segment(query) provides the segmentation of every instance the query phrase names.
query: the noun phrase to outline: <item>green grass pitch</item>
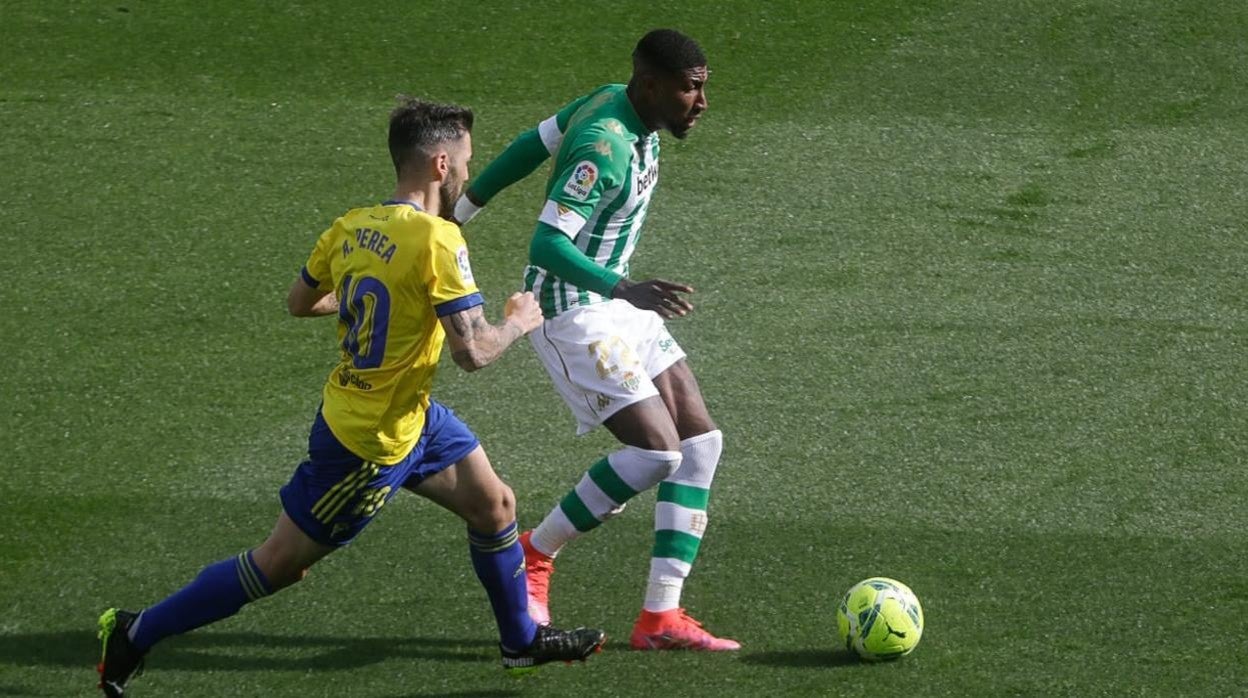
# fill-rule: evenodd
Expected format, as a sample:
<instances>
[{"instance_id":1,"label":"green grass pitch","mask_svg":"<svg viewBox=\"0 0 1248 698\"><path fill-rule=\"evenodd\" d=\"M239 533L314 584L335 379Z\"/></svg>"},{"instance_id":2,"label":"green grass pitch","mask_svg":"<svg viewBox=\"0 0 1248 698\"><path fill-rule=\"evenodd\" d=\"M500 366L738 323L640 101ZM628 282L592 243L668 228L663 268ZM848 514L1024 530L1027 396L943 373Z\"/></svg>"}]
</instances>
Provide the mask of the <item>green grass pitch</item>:
<instances>
[{"instance_id":1,"label":"green grass pitch","mask_svg":"<svg viewBox=\"0 0 1248 698\"><path fill-rule=\"evenodd\" d=\"M694 315L672 323L727 438L702 556L687 587L686 604L713 629L745 643L737 655L630 653L626 637L641 600L650 541L652 496L565 552L554 583L555 618L604 626L614 642L585 666L556 666L518 682L498 669L492 620L467 558L462 525L426 501L399 497L357 543L319 565L306 582L219 624L158 646L134 696L899 696L1225 696L1248 691L1248 232L1247 4L1150 0L920 0L682 3L226 2L222 0L5 1L0 8L0 330L7 364L0 413L0 696L86 696L94 691L94 618L106 606L142 607L177 589L207 564L260 542L278 511L276 492L300 458L321 384L334 356L332 322L286 318L283 297L318 233L340 212L391 193L384 118L398 92L465 103L477 110L476 169L520 132L593 85L626 79L630 47L647 28L675 25L700 39L710 58L709 113L686 141L665 140L663 175L634 275L667 277L696 286ZM521 523L531 527L611 442L602 432L580 440L530 350L523 346L483 373L466 375L446 360L436 392L474 427L518 495ZM835 648L835 603L846 587L873 574L898 578L913 587L928 614L925 638L913 655L891 665L860 665ZM467 232L491 318L518 281L542 187L536 176L499 199Z\"/></svg>"}]
</instances>

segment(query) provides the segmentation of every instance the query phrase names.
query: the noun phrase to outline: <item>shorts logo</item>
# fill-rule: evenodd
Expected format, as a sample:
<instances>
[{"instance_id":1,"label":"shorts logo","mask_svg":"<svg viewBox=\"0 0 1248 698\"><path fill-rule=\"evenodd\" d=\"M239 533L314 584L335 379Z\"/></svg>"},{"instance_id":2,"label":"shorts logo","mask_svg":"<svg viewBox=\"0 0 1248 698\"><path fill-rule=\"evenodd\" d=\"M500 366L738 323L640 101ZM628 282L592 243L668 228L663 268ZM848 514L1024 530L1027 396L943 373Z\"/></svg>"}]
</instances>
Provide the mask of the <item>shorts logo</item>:
<instances>
[{"instance_id":1,"label":"shorts logo","mask_svg":"<svg viewBox=\"0 0 1248 698\"><path fill-rule=\"evenodd\" d=\"M612 398L604 394L599 394L597 397L597 406L600 411L604 409L612 402Z\"/></svg>"},{"instance_id":2,"label":"shorts logo","mask_svg":"<svg viewBox=\"0 0 1248 698\"><path fill-rule=\"evenodd\" d=\"M631 392L638 390L640 382L638 376L630 371L625 373L620 383L621 387Z\"/></svg>"},{"instance_id":3,"label":"shorts logo","mask_svg":"<svg viewBox=\"0 0 1248 698\"><path fill-rule=\"evenodd\" d=\"M658 345L661 351L666 352L670 352L672 347L674 343L674 339L669 338L658 341Z\"/></svg>"},{"instance_id":4,"label":"shorts logo","mask_svg":"<svg viewBox=\"0 0 1248 698\"><path fill-rule=\"evenodd\" d=\"M581 201L585 201L588 197L598 179L599 174L597 166L589 161L581 161L575 168L565 184L563 189L565 193Z\"/></svg>"},{"instance_id":5,"label":"shorts logo","mask_svg":"<svg viewBox=\"0 0 1248 698\"><path fill-rule=\"evenodd\" d=\"M458 265L463 281L469 284L474 283L474 277L470 266L467 248L462 246L458 251L456 256Z\"/></svg>"}]
</instances>

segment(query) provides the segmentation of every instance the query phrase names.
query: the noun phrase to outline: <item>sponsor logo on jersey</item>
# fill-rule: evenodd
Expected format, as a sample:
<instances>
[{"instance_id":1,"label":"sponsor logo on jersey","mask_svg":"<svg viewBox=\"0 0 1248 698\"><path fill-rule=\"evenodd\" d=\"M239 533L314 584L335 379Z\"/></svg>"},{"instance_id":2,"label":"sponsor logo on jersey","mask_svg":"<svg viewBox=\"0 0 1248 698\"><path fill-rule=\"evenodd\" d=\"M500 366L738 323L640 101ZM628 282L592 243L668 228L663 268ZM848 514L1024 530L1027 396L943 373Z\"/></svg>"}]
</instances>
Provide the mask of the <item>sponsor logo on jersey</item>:
<instances>
[{"instance_id":1,"label":"sponsor logo on jersey","mask_svg":"<svg viewBox=\"0 0 1248 698\"><path fill-rule=\"evenodd\" d=\"M581 201L586 201L599 175L598 169L595 164L589 161L581 161L574 169L572 174L564 185L564 192Z\"/></svg>"},{"instance_id":2,"label":"sponsor logo on jersey","mask_svg":"<svg viewBox=\"0 0 1248 698\"><path fill-rule=\"evenodd\" d=\"M604 123L604 125L607 129L616 134L621 136L625 134L624 128L621 122L615 119L607 119Z\"/></svg>"},{"instance_id":3,"label":"sponsor logo on jersey","mask_svg":"<svg viewBox=\"0 0 1248 698\"><path fill-rule=\"evenodd\" d=\"M595 150L600 154L610 160L613 159L613 155L611 146L609 142L605 140L600 140L595 143Z\"/></svg>"},{"instance_id":4,"label":"sponsor logo on jersey","mask_svg":"<svg viewBox=\"0 0 1248 698\"><path fill-rule=\"evenodd\" d=\"M457 262L462 278L465 283L474 283L474 277L470 266L468 254L466 247L460 247L457 253Z\"/></svg>"},{"instance_id":5,"label":"sponsor logo on jersey","mask_svg":"<svg viewBox=\"0 0 1248 698\"><path fill-rule=\"evenodd\" d=\"M643 193L649 188L654 185L657 180L658 169L657 160L651 162L650 166L643 172L639 172L637 176L637 184L636 189L639 193Z\"/></svg>"},{"instance_id":6,"label":"sponsor logo on jersey","mask_svg":"<svg viewBox=\"0 0 1248 698\"><path fill-rule=\"evenodd\" d=\"M372 384L366 381L356 374L345 367L340 367L338 374L338 381L340 386L345 388L349 386L364 390L370 390L373 388Z\"/></svg>"}]
</instances>

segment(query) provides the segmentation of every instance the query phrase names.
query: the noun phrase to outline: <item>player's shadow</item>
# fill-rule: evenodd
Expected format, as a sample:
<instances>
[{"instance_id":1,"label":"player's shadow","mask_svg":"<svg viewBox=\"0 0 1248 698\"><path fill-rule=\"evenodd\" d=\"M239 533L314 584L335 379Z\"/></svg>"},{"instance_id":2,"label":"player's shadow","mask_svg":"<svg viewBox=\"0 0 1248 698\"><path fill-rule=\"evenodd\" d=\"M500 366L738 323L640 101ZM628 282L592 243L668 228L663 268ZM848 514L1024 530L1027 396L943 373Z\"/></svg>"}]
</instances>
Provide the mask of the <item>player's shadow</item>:
<instances>
[{"instance_id":1,"label":"player's shadow","mask_svg":"<svg viewBox=\"0 0 1248 698\"><path fill-rule=\"evenodd\" d=\"M396 637L365 638L267 635L256 633L194 633L170 639L152 651L151 662L163 668L197 671L227 670L345 670L368 666L389 659L403 659L458 662L481 662L497 660L497 643L479 639ZM0 635L0 664L82 667L94 664L99 658L99 642L92 632L67 631L63 632Z\"/></svg>"},{"instance_id":2,"label":"player's shadow","mask_svg":"<svg viewBox=\"0 0 1248 698\"><path fill-rule=\"evenodd\" d=\"M740 660L745 663L787 669L795 668L802 669L826 669L849 665L859 664L861 660L851 653L841 650L817 649L806 649L802 650L783 650L754 652L743 655Z\"/></svg>"}]
</instances>

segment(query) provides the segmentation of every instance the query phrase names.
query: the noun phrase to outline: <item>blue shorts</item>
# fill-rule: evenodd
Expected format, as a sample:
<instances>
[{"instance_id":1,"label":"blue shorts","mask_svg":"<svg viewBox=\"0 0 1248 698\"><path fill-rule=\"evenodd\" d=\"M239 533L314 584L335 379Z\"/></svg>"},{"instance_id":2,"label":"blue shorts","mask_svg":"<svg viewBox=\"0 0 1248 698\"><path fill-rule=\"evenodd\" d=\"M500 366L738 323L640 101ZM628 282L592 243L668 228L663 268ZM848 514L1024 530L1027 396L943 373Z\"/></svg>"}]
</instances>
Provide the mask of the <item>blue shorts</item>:
<instances>
[{"instance_id":1,"label":"blue shorts","mask_svg":"<svg viewBox=\"0 0 1248 698\"><path fill-rule=\"evenodd\" d=\"M394 465L381 465L366 461L349 450L334 436L319 409L309 436L308 459L301 463L280 493L284 510L300 529L316 541L326 545L340 546L348 543L358 535L387 501L403 486L414 486L460 461L478 446L480 440L449 408L431 400L420 439L404 459Z\"/></svg>"}]
</instances>

